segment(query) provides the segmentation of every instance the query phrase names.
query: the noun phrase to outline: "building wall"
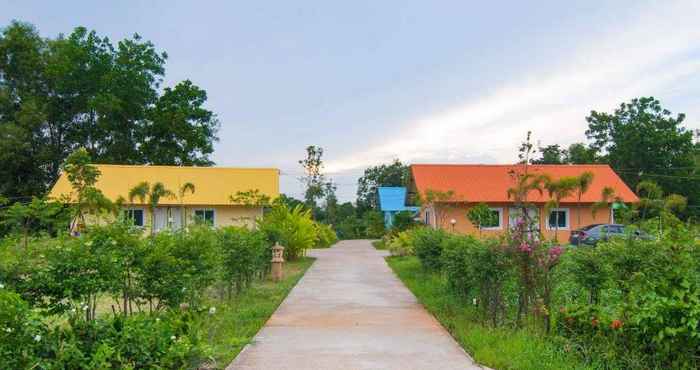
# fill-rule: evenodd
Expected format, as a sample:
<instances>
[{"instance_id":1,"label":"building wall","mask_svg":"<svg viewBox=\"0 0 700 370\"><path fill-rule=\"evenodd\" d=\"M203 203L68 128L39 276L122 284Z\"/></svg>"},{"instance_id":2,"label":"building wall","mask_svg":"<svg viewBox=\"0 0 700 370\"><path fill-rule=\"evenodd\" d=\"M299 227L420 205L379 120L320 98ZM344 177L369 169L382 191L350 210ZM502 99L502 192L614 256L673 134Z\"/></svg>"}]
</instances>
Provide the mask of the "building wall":
<instances>
[{"instance_id":1,"label":"building wall","mask_svg":"<svg viewBox=\"0 0 700 370\"><path fill-rule=\"evenodd\" d=\"M478 235L480 230L467 219L467 212L473 204L464 203L452 205L435 205L431 207L421 209L421 220L426 220L427 211L431 226L438 227L448 231L464 234ZM559 228L557 235L558 240L565 241L569 239L570 231L590 224L611 222L610 217L610 208L606 207L598 210L594 217L590 203L580 207L575 204L563 204L559 207L569 209L569 227L565 229ZM497 229L482 229L481 234L484 237L503 235L509 228L509 213L513 203L492 203L489 207L502 209L501 218L501 227ZM544 209L543 205L538 205L537 212L539 219L540 228L547 239L554 239L555 230L547 227ZM456 222L454 226L450 223L453 218ZM579 224L579 210L581 220Z\"/></svg>"},{"instance_id":2,"label":"building wall","mask_svg":"<svg viewBox=\"0 0 700 370\"><path fill-rule=\"evenodd\" d=\"M220 205L216 206L186 206L185 210L187 218L187 224L190 225L195 222L195 211L201 209L213 209L215 213L215 227L238 226L244 226L250 228L255 228L255 220L263 217L263 211L262 207L249 207L234 205ZM167 208L170 208L175 228L179 228L180 220L179 212L181 208L178 206L159 206L156 211L157 216L160 210L165 211L160 215L167 215ZM126 206L125 209L143 209L144 219L144 231L150 233L151 217L149 208L144 206ZM102 215L99 217L92 215L86 217L87 224L104 224L114 219L112 215ZM156 225L165 225L167 221L156 220Z\"/></svg>"}]
</instances>

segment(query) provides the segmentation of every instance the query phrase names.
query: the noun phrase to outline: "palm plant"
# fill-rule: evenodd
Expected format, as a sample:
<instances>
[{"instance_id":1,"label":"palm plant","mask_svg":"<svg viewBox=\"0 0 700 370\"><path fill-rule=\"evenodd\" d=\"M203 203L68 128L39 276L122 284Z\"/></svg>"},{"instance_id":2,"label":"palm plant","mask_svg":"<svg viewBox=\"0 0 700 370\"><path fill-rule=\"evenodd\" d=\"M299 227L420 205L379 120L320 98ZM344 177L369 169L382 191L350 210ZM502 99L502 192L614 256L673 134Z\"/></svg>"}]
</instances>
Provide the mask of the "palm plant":
<instances>
[{"instance_id":1,"label":"palm plant","mask_svg":"<svg viewBox=\"0 0 700 370\"><path fill-rule=\"evenodd\" d=\"M620 198L616 195L615 190L611 187L607 186L602 189L601 194L601 200L593 204L592 209L592 214L595 219L597 211L601 209L605 208L610 204L619 200ZM612 223L612 211L609 217L609 222Z\"/></svg>"},{"instance_id":2,"label":"palm plant","mask_svg":"<svg viewBox=\"0 0 700 370\"><path fill-rule=\"evenodd\" d=\"M545 207L545 213L548 214L553 209L559 208L562 199L571 196L574 191L578 187L579 179L575 177L563 177L558 180L550 180L545 183L545 188L548 192L550 198ZM559 212L556 212L555 219L555 228L554 241L558 242L559 216Z\"/></svg>"},{"instance_id":3,"label":"palm plant","mask_svg":"<svg viewBox=\"0 0 700 370\"><path fill-rule=\"evenodd\" d=\"M195 192L195 185L190 182L186 182L180 187L178 192L180 204L181 212L181 226L183 230L186 228L187 219L186 210L184 203L184 198L187 193L194 194Z\"/></svg>"},{"instance_id":4,"label":"palm plant","mask_svg":"<svg viewBox=\"0 0 700 370\"><path fill-rule=\"evenodd\" d=\"M577 177L576 191L577 195L577 209L578 207L577 216L578 219L577 222L578 227L581 227L581 215L582 211L581 202L582 197L589 189L592 183L595 175L591 172L587 171Z\"/></svg>"},{"instance_id":5,"label":"palm plant","mask_svg":"<svg viewBox=\"0 0 700 370\"><path fill-rule=\"evenodd\" d=\"M174 197L174 193L166 188L164 184L160 182L156 182L151 186L148 182L144 181L137 185L129 191L129 200L131 204L137 197L142 205L147 201L151 218L151 235L155 235L155 210L159 203L161 198L165 197L170 198Z\"/></svg>"}]
</instances>

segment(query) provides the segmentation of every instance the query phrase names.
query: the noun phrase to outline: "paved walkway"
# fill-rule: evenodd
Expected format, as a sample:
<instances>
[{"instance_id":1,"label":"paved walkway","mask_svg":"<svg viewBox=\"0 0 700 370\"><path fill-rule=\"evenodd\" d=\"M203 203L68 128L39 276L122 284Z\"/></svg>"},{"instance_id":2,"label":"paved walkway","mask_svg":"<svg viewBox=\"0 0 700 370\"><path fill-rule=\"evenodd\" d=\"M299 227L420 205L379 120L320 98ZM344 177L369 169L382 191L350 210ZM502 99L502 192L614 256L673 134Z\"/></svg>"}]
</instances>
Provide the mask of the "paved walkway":
<instances>
[{"instance_id":1,"label":"paved walkway","mask_svg":"<svg viewBox=\"0 0 700 370\"><path fill-rule=\"evenodd\" d=\"M263 328L227 369L415 369L480 369L433 317L419 304L414 296L396 277L383 259L384 253L374 249L368 241L342 241L330 249L312 251L312 255L318 258Z\"/></svg>"}]
</instances>

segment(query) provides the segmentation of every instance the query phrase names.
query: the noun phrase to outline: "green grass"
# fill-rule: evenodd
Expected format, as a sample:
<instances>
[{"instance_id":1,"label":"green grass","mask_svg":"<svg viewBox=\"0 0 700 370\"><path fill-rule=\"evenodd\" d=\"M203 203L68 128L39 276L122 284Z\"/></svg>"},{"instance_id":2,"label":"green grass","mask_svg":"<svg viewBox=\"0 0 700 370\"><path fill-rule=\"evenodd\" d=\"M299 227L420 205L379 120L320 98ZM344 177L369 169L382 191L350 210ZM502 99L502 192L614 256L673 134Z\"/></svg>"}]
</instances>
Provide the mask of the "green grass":
<instances>
[{"instance_id":1,"label":"green grass","mask_svg":"<svg viewBox=\"0 0 700 370\"><path fill-rule=\"evenodd\" d=\"M426 272L421 268L419 260L415 257L390 257L386 260L397 275L419 300L438 320L473 358L480 364L497 369L530 369L535 370L558 369L590 369L574 356L566 353L551 341L536 333L510 328L493 328L482 325L472 310L466 307L466 303L448 292L444 277L437 273Z\"/></svg>"},{"instance_id":2,"label":"green grass","mask_svg":"<svg viewBox=\"0 0 700 370\"><path fill-rule=\"evenodd\" d=\"M264 281L257 282L227 303L213 303L217 309L215 314L204 319L202 323L205 339L209 343L216 368L222 369L229 365L246 344L250 343L253 338L312 264L314 260L313 258L303 258L299 260L285 263L284 270L284 278L280 283L275 283L268 279Z\"/></svg>"},{"instance_id":3,"label":"green grass","mask_svg":"<svg viewBox=\"0 0 700 370\"><path fill-rule=\"evenodd\" d=\"M375 249L380 250L387 250L388 248L387 244L382 240L381 239L379 240L372 241L372 245L373 245Z\"/></svg>"}]
</instances>

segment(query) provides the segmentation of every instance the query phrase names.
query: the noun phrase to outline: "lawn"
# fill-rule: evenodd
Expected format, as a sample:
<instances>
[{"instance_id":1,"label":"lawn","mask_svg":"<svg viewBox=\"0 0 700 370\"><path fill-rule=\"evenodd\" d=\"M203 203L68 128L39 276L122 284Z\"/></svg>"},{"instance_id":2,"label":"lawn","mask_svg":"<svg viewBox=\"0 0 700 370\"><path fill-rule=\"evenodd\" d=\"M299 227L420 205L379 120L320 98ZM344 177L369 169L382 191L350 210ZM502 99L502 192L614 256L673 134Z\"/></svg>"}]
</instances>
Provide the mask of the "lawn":
<instances>
[{"instance_id":1,"label":"lawn","mask_svg":"<svg viewBox=\"0 0 700 370\"><path fill-rule=\"evenodd\" d=\"M379 240L372 241L372 245L373 245L375 249L380 250L387 250L388 248L387 244L382 240L381 239Z\"/></svg>"},{"instance_id":2,"label":"lawn","mask_svg":"<svg viewBox=\"0 0 700 370\"><path fill-rule=\"evenodd\" d=\"M279 283L275 283L268 279L256 283L224 305L217 306L215 314L205 318L201 324L204 330L204 334L211 347L214 364L214 368L221 369L225 368L252 339L263 326L292 289L312 264L314 260L313 258L302 258L298 260L285 263L284 270L284 279Z\"/></svg>"},{"instance_id":3,"label":"lawn","mask_svg":"<svg viewBox=\"0 0 700 370\"><path fill-rule=\"evenodd\" d=\"M424 272L417 257L390 257L386 260L397 275L419 300L429 312L431 312L469 354L480 364L497 369L545 370L550 369L587 369L592 368L582 363L574 356L563 351L551 341L537 334L512 328L491 328L481 324L473 311L469 309L468 303L447 292L446 280L440 273Z\"/></svg>"}]
</instances>

